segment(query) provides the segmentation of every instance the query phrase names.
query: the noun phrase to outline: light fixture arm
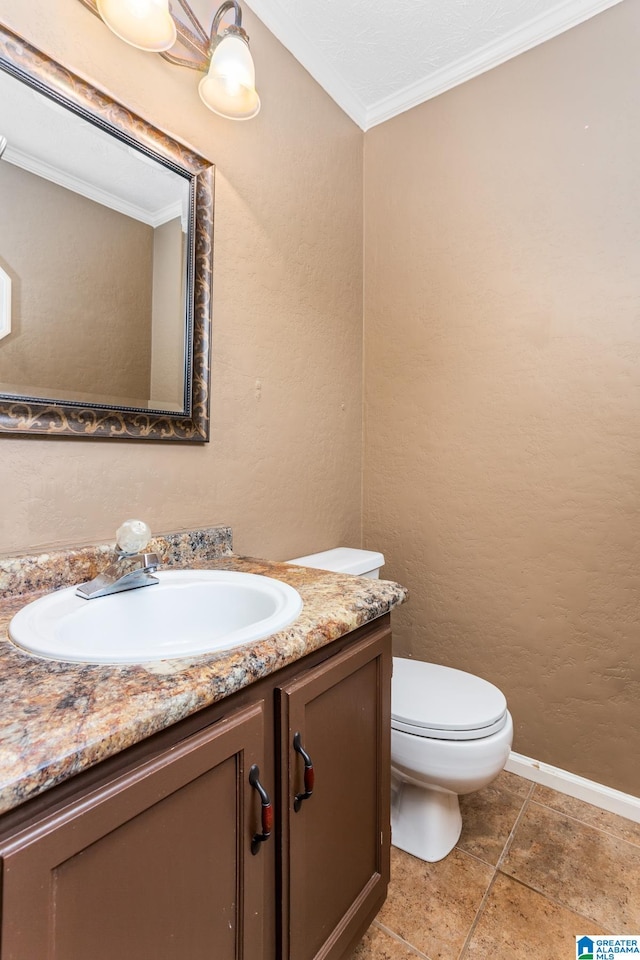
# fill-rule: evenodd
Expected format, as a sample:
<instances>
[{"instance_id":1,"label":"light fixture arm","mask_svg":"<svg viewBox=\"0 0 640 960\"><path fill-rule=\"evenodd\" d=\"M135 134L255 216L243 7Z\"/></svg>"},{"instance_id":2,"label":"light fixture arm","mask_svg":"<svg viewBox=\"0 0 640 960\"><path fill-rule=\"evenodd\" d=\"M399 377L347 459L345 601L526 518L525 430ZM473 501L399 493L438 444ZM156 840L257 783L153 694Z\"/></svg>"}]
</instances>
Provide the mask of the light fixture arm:
<instances>
[{"instance_id":1,"label":"light fixture arm","mask_svg":"<svg viewBox=\"0 0 640 960\"><path fill-rule=\"evenodd\" d=\"M169 62L175 65L192 68L201 71L207 68L208 61L209 39L187 0L176 0L180 7L186 15L193 28L193 32L189 29L172 14L176 26L176 30L181 42L195 53L197 60L191 61L163 51L160 55Z\"/></svg>"},{"instance_id":2,"label":"light fixture arm","mask_svg":"<svg viewBox=\"0 0 640 960\"><path fill-rule=\"evenodd\" d=\"M201 72L206 69L206 62L203 63L199 60L188 60L163 51L158 54L166 61L174 65L189 68Z\"/></svg>"},{"instance_id":3,"label":"light fixture arm","mask_svg":"<svg viewBox=\"0 0 640 960\"><path fill-rule=\"evenodd\" d=\"M242 11L237 0L224 0L215 15L212 23L210 39L210 55L225 35L233 34L239 36L248 44L249 38L246 32L242 27ZM224 16L232 9L234 12L234 23L225 26L223 36L219 35L220 25Z\"/></svg>"},{"instance_id":4,"label":"light fixture arm","mask_svg":"<svg viewBox=\"0 0 640 960\"><path fill-rule=\"evenodd\" d=\"M212 43L218 32L220 24L225 14L231 10L234 10L235 21L234 26L240 29L242 28L242 11L237 0L225 0L218 9L213 19L210 38Z\"/></svg>"},{"instance_id":5,"label":"light fixture arm","mask_svg":"<svg viewBox=\"0 0 640 960\"><path fill-rule=\"evenodd\" d=\"M164 51L160 53L163 58L175 64L183 66L189 66L201 71L206 70L208 62L208 41L202 41L199 36L194 33L183 24L174 18L177 34L180 40L188 49L194 53L196 59L192 61L182 58Z\"/></svg>"},{"instance_id":6,"label":"light fixture arm","mask_svg":"<svg viewBox=\"0 0 640 960\"><path fill-rule=\"evenodd\" d=\"M189 68L201 72L206 69L206 61L204 64L198 60L188 60L163 51L158 54L166 61L174 65Z\"/></svg>"},{"instance_id":7,"label":"light fixture arm","mask_svg":"<svg viewBox=\"0 0 640 960\"><path fill-rule=\"evenodd\" d=\"M197 36L198 36L202 43L206 45L210 41L187 0L177 0L177 1L189 20Z\"/></svg>"}]
</instances>

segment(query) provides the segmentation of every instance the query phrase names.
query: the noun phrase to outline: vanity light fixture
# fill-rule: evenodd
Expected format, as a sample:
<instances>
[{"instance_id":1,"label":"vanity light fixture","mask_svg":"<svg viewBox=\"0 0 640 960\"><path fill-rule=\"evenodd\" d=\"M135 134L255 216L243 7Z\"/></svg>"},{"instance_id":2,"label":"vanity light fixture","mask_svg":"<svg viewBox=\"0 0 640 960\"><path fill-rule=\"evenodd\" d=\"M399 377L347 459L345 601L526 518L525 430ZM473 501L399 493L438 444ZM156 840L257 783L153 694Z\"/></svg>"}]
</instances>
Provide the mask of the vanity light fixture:
<instances>
[{"instance_id":1,"label":"vanity light fixture","mask_svg":"<svg viewBox=\"0 0 640 960\"><path fill-rule=\"evenodd\" d=\"M242 9L236 0L225 0L215 13L209 33L202 26L187 0L79 0L95 14L121 39L139 49L158 53L170 63L206 72L198 87L202 102L215 113L228 119L245 120L256 116L260 109L260 99L255 88L255 69L249 46L249 39L242 25ZM179 43L187 55L179 56L169 50ZM233 10L233 23L223 23L224 17Z\"/></svg>"}]
</instances>

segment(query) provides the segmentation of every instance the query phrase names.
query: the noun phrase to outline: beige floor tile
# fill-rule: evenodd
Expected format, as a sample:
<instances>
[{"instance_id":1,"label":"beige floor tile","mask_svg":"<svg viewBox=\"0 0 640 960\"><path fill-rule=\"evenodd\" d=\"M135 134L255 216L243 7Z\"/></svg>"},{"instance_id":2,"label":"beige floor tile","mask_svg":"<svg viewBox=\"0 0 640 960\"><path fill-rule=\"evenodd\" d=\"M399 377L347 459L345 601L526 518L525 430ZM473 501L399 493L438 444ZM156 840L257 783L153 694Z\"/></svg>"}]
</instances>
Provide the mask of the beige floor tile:
<instances>
[{"instance_id":1,"label":"beige floor tile","mask_svg":"<svg viewBox=\"0 0 640 960\"><path fill-rule=\"evenodd\" d=\"M493 868L456 849L439 863L429 864L392 847L391 881L388 898L377 918L378 922L433 960L457 960L460 952L494 872Z\"/></svg>"},{"instance_id":2,"label":"beige floor tile","mask_svg":"<svg viewBox=\"0 0 640 960\"><path fill-rule=\"evenodd\" d=\"M510 792L503 781L498 780L481 790L459 798L463 824L461 836L457 844L458 848L479 858L493 865L497 864L513 827L525 801L523 797Z\"/></svg>"},{"instance_id":3,"label":"beige floor tile","mask_svg":"<svg viewBox=\"0 0 640 960\"><path fill-rule=\"evenodd\" d=\"M501 870L582 915L592 919L613 933L637 933L640 929L640 848L529 800L507 854L501 865Z\"/></svg>"},{"instance_id":4,"label":"beige floor tile","mask_svg":"<svg viewBox=\"0 0 640 960\"><path fill-rule=\"evenodd\" d=\"M408 945L401 942L373 924L352 956L350 960L416 960L424 956Z\"/></svg>"},{"instance_id":5,"label":"beige floor tile","mask_svg":"<svg viewBox=\"0 0 640 960\"><path fill-rule=\"evenodd\" d=\"M534 785L531 781L509 771L503 770L493 783L518 796L524 798L529 796Z\"/></svg>"},{"instance_id":6,"label":"beige floor tile","mask_svg":"<svg viewBox=\"0 0 640 960\"><path fill-rule=\"evenodd\" d=\"M605 931L592 921L587 920L573 912L548 900L540 894L505 876L498 874L488 897L469 943L463 955L464 960L529 960L533 957L543 960L554 960L575 957L575 935L599 935Z\"/></svg>"},{"instance_id":7,"label":"beige floor tile","mask_svg":"<svg viewBox=\"0 0 640 960\"><path fill-rule=\"evenodd\" d=\"M640 846L640 824L563 794L544 786L536 785L532 796L533 800L577 819L583 822L612 834L622 839Z\"/></svg>"}]
</instances>

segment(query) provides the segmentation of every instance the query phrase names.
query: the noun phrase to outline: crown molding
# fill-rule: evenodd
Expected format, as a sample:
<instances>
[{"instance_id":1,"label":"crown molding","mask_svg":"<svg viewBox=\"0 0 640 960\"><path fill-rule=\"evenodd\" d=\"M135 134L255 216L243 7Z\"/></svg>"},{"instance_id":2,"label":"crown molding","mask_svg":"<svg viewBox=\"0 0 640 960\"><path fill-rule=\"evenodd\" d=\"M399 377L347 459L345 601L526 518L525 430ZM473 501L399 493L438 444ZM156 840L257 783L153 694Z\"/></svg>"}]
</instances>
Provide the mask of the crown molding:
<instances>
[{"instance_id":1,"label":"crown molding","mask_svg":"<svg viewBox=\"0 0 640 960\"><path fill-rule=\"evenodd\" d=\"M287 16L276 0L249 0L248 5L264 24L289 51L351 119L364 131L416 106L574 27L622 1L620 0L562 0L549 12L532 19L521 27L486 45L472 55L461 59L371 105L367 106L336 72L335 68L322 52Z\"/></svg>"},{"instance_id":2,"label":"crown molding","mask_svg":"<svg viewBox=\"0 0 640 960\"><path fill-rule=\"evenodd\" d=\"M335 68L316 45L297 27L274 0L249 0L247 5L270 31L346 114L364 131L367 117L367 107L360 98L336 72Z\"/></svg>"},{"instance_id":3,"label":"crown molding","mask_svg":"<svg viewBox=\"0 0 640 960\"><path fill-rule=\"evenodd\" d=\"M97 186L89 181L71 174L27 152L8 145L3 154L2 159L35 175L154 228L159 226L172 219L184 216L182 204L178 201L152 213L145 209Z\"/></svg>"},{"instance_id":4,"label":"crown molding","mask_svg":"<svg viewBox=\"0 0 640 960\"><path fill-rule=\"evenodd\" d=\"M521 27L482 47L471 56L463 58L416 83L409 85L396 93L379 101L367 109L364 130L371 128L501 64L538 45L557 36L615 5L622 0L566 0L556 5L552 10L529 21Z\"/></svg>"}]
</instances>

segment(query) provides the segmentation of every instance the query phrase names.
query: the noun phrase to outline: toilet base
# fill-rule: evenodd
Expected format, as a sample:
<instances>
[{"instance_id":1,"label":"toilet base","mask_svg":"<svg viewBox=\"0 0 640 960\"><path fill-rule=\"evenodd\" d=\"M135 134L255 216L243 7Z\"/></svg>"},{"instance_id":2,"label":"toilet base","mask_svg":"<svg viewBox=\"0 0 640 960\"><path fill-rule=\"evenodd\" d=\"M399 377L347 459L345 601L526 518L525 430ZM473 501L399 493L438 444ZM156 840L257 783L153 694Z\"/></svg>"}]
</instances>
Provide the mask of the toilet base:
<instances>
[{"instance_id":1,"label":"toilet base","mask_svg":"<svg viewBox=\"0 0 640 960\"><path fill-rule=\"evenodd\" d=\"M392 844L416 857L428 862L436 862L444 858L454 847L460 836L462 825L458 796L448 791L415 785L394 779L392 791L391 812Z\"/></svg>"}]
</instances>

